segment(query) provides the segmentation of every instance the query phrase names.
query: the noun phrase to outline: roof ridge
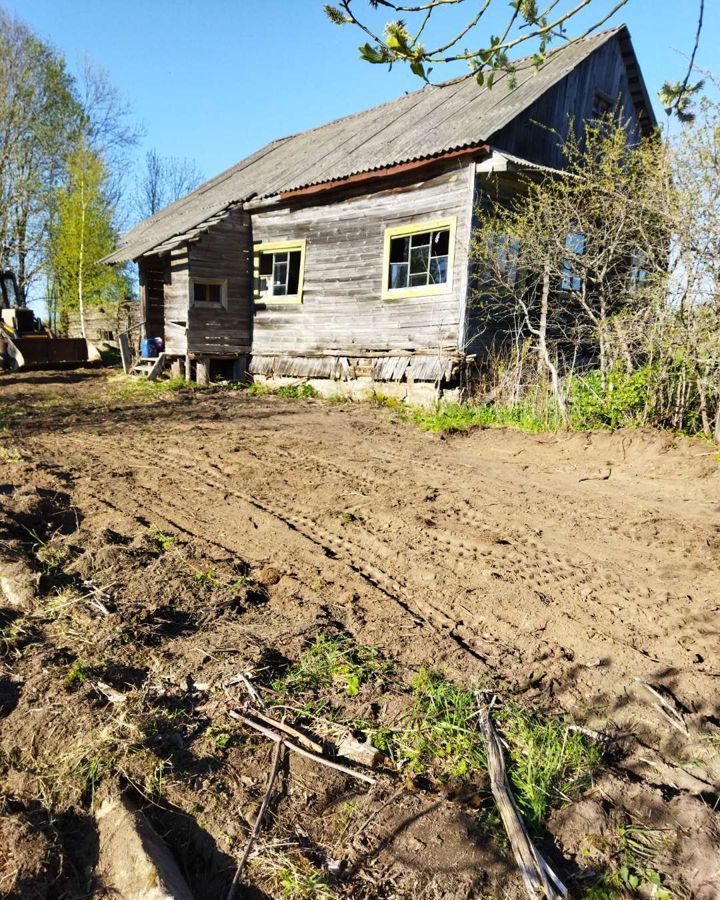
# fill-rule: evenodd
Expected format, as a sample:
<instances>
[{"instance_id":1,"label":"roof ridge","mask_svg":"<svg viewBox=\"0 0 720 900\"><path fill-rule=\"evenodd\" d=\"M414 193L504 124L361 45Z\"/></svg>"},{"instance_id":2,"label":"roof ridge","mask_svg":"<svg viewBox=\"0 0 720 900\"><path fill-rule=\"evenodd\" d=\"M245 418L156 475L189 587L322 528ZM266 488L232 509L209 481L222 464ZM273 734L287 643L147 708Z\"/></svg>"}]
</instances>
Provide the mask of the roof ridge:
<instances>
[{"instance_id":1,"label":"roof ridge","mask_svg":"<svg viewBox=\"0 0 720 900\"><path fill-rule=\"evenodd\" d=\"M442 89L470 79L474 73L466 73L436 84L427 83L415 90L407 91L400 95L375 105L328 121L310 128L288 134L275 140L284 140L312 133L337 124L383 108L398 102L399 100L425 92ZM612 28L584 35L561 46L555 47L548 55L548 59L560 53L572 44L596 39L602 37L606 38L628 26L623 23ZM534 54L527 54L510 63L514 66L533 59ZM482 85L477 93L484 93L493 89ZM507 78L509 73L504 70L500 72L499 78ZM494 83L499 84L499 80Z\"/></svg>"},{"instance_id":2,"label":"roof ridge","mask_svg":"<svg viewBox=\"0 0 720 900\"><path fill-rule=\"evenodd\" d=\"M263 197L363 172L372 172L387 165L430 158L447 151L483 144L531 103L554 86L614 36L629 33L624 23L611 29L595 32L554 48L543 65L536 67L530 54L520 57L513 62L518 71L517 84L510 86L508 72L502 70L491 88L477 85L471 75L460 76L435 85L426 85L383 102L296 133L275 138L125 233L116 251L105 258L114 262L137 257L163 244L170 236L181 235L229 206L239 204L254 196Z\"/></svg>"}]
</instances>

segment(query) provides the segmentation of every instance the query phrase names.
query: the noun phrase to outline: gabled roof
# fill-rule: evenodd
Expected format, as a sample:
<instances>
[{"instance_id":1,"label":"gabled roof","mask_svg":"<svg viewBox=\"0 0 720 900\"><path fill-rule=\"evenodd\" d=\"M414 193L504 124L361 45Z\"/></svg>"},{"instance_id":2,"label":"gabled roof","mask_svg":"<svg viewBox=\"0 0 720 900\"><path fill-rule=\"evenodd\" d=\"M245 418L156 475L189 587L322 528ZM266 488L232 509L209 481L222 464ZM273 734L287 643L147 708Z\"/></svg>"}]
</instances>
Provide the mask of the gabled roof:
<instances>
[{"instance_id":1,"label":"gabled roof","mask_svg":"<svg viewBox=\"0 0 720 900\"><path fill-rule=\"evenodd\" d=\"M307 131L276 140L125 233L119 248L104 261L120 263L177 243L174 239L191 231L197 234L235 205L253 198L263 198L400 164L437 157L449 152L482 145L611 38L619 35L628 64L637 65L625 25L580 40L556 51L538 71L527 58L517 61L516 85L513 89L506 73L498 76L492 88L480 88L472 77L437 86L427 86L390 102ZM653 115L638 68L637 106Z\"/></svg>"}]
</instances>

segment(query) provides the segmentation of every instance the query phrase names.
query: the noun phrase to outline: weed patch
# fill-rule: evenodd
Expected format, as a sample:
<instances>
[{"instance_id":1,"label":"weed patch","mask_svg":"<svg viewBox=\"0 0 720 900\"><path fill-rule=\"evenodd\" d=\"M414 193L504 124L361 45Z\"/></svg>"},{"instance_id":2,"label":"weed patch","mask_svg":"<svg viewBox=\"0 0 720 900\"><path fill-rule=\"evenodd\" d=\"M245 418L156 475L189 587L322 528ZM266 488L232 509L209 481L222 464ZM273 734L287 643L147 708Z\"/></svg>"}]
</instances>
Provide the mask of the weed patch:
<instances>
[{"instance_id":1,"label":"weed patch","mask_svg":"<svg viewBox=\"0 0 720 900\"><path fill-rule=\"evenodd\" d=\"M265 396L272 395L282 397L288 399L312 399L318 397L318 391L311 385L306 383L276 386L256 382L252 382L247 388L247 392L252 395L259 396Z\"/></svg>"},{"instance_id":2,"label":"weed patch","mask_svg":"<svg viewBox=\"0 0 720 900\"><path fill-rule=\"evenodd\" d=\"M165 533L159 528L153 525L148 530L148 535L155 551L158 553L164 553L169 551L175 544L175 539L171 536Z\"/></svg>"},{"instance_id":3,"label":"weed patch","mask_svg":"<svg viewBox=\"0 0 720 900\"><path fill-rule=\"evenodd\" d=\"M283 853L269 849L258 855L252 864L253 869L263 876L272 892L272 896L287 898L291 900L335 900L340 896L332 887L324 874L297 850L291 849Z\"/></svg>"},{"instance_id":4,"label":"weed patch","mask_svg":"<svg viewBox=\"0 0 720 900\"><path fill-rule=\"evenodd\" d=\"M67 688L75 687L85 682L88 676L89 672L88 668L79 660L77 660L68 671L65 677L65 684Z\"/></svg>"},{"instance_id":5,"label":"weed patch","mask_svg":"<svg viewBox=\"0 0 720 900\"><path fill-rule=\"evenodd\" d=\"M388 746L397 763L415 774L423 774L439 781L462 777L468 777L485 770L487 765L484 744L477 725L477 703L473 692L459 688L439 673L421 669L411 684L413 706L406 727L390 738L386 734L381 741Z\"/></svg>"},{"instance_id":6,"label":"weed patch","mask_svg":"<svg viewBox=\"0 0 720 900\"><path fill-rule=\"evenodd\" d=\"M164 380L150 381L146 378L133 379L128 376L122 376L120 381L113 386L109 393L111 399L123 401L151 402L166 394L171 394L187 388L192 389L194 384L186 381L182 375Z\"/></svg>"},{"instance_id":7,"label":"weed patch","mask_svg":"<svg viewBox=\"0 0 720 900\"><path fill-rule=\"evenodd\" d=\"M531 404L518 404L509 406L450 404L433 411L422 408L411 408L408 412L408 419L424 430L436 433L465 433L477 428L496 427L513 427L523 431L536 433L559 428L561 423L559 416L555 411L548 411L544 417L539 415Z\"/></svg>"},{"instance_id":8,"label":"weed patch","mask_svg":"<svg viewBox=\"0 0 720 900\"><path fill-rule=\"evenodd\" d=\"M12 446L8 447L4 446L0 446L0 460L1 460L7 463L15 463L23 461L24 458L22 454L17 448Z\"/></svg>"},{"instance_id":9,"label":"weed patch","mask_svg":"<svg viewBox=\"0 0 720 900\"><path fill-rule=\"evenodd\" d=\"M325 635L321 634L284 676L273 683L273 688L282 698L293 697L330 688L339 688L346 697L356 697L362 685L371 683L379 687L385 686L392 671L392 664L383 658L375 648L355 644L348 635Z\"/></svg>"},{"instance_id":10,"label":"weed patch","mask_svg":"<svg viewBox=\"0 0 720 900\"><path fill-rule=\"evenodd\" d=\"M515 798L526 822L537 831L542 827L552 807L563 805L587 787L601 760L601 749L583 733L569 729L568 724L557 720L541 720L537 716L529 715L518 707L511 707L502 714L500 722L509 746L510 765L509 772Z\"/></svg>"},{"instance_id":11,"label":"weed patch","mask_svg":"<svg viewBox=\"0 0 720 900\"><path fill-rule=\"evenodd\" d=\"M636 824L629 824L618 829L619 847L616 863L616 870L604 874L599 881L585 892L584 897L588 900L619 900L629 895L651 896L655 900L671 900L673 894L666 884L663 876L655 867L655 858L662 842L662 835L659 830Z\"/></svg>"}]
</instances>

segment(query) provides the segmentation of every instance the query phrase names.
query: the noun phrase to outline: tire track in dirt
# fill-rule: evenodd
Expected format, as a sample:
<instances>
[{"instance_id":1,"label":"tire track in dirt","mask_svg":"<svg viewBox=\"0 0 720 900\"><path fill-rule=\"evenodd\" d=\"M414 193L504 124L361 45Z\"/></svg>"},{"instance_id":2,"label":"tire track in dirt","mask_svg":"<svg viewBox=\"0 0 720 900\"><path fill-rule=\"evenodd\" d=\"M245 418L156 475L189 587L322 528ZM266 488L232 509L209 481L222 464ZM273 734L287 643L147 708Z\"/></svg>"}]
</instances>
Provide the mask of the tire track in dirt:
<instances>
[{"instance_id":1,"label":"tire track in dirt","mask_svg":"<svg viewBox=\"0 0 720 900\"><path fill-rule=\"evenodd\" d=\"M97 444L96 452L117 468L118 459L135 459L137 490L151 490L159 509L198 538L237 528L238 520L256 517L264 536L299 559L296 566L306 580L328 567L339 582L348 571L371 591L371 604L390 602L412 621L421 612L438 630L484 658L489 666L518 671L545 655L562 658L567 648L582 659L609 657L620 672L686 671L678 663L687 659L687 637L692 631L692 616L678 614L678 635L672 635L659 573L659 549L634 533L630 543L624 534L639 518L637 506L618 512L616 500L602 493L597 501L578 501L534 471L518 482L519 467L480 459L474 466L461 461L451 442L439 445L383 424L367 432L313 406L288 422L264 407L261 427L253 429L254 408L245 402L229 423L213 412L197 423L171 423L160 441L150 428L124 428L117 442L105 448L90 432L80 440ZM172 465L161 478L140 467L156 454ZM246 510L235 518L216 509L227 499ZM628 568L628 548L636 547L641 570ZM349 508L361 514L362 521L340 522L342 511ZM236 541L222 539L225 547L243 553ZM588 540L593 531L604 534L602 542ZM262 556L262 542L254 540L254 553ZM593 671L591 680L600 688L602 680ZM443 453L443 462L424 457ZM187 507L196 506L193 522ZM289 543L291 532L302 540ZM393 451L382 447L390 438Z\"/></svg>"}]
</instances>

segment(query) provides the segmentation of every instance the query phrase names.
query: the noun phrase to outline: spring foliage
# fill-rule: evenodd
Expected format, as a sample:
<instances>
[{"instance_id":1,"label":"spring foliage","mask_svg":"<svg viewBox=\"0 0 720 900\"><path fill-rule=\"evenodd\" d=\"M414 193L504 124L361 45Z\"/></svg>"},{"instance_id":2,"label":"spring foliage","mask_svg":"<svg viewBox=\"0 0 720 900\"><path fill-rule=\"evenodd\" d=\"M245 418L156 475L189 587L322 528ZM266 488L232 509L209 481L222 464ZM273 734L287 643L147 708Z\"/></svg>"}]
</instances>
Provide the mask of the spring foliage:
<instances>
[{"instance_id":1,"label":"spring foliage","mask_svg":"<svg viewBox=\"0 0 720 900\"><path fill-rule=\"evenodd\" d=\"M121 299L125 284L124 279L112 268L99 261L115 247L116 235L113 225L113 211L105 194L106 173L101 158L81 139L68 156L66 182L56 193L56 214L52 226L48 260L56 291L56 300L61 320L72 310L78 310L83 336L85 331L84 314L87 305L96 305L105 300Z\"/></svg>"}]
</instances>

